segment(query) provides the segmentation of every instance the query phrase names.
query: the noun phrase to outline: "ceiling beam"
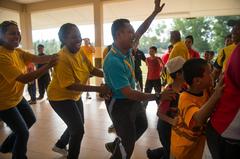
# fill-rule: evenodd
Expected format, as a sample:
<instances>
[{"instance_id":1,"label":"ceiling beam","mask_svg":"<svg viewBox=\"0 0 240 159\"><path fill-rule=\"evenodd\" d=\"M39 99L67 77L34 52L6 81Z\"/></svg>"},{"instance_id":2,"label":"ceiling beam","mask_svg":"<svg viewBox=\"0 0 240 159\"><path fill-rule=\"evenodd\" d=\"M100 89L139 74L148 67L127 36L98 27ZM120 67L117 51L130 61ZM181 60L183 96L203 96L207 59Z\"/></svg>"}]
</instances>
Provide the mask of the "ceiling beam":
<instances>
[{"instance_id":1,"label":"ceiling beam","mask_svg":"<svg viewBox=\"0 0 240 159\"><path fill-rule=\"evenodd\" d=\"M70 7L77 5L84 5L93 4L93 0L48 0L46 1L42 1L34 3L31 3L27 4L27 8L29 12L34 12L46 10L56 9ZM109 3L113 2L117 2L128 1L130 0L102 0L100 1Z\"/></svg>"},{"instance_id":2,"label":"ceiling beam","mask_svg":"<svg viewBox=\"0 0 240 159\"><path fill-rule=\"evenodd\" d=\"M14 2L10 0L0 0L0 7L3 8L4 8L17 11L19 12L21 10L22 6L22 5L16 2Z\"/></svg>"},{"instance_id":3,"label":"ceiling beam","mask_svg":"<svg viewBox=\"0 0 240 159\"><path fill-rule=\"evenodd\" d=\"M50 0L48 1L42 1L34 3L27 4L28 11L33 12L47 10L55 9L64 8L77 5L85 5L91 3L93 3L93 0L80 0L82 1L78 0Z\"/></svg>"}]
</instances>

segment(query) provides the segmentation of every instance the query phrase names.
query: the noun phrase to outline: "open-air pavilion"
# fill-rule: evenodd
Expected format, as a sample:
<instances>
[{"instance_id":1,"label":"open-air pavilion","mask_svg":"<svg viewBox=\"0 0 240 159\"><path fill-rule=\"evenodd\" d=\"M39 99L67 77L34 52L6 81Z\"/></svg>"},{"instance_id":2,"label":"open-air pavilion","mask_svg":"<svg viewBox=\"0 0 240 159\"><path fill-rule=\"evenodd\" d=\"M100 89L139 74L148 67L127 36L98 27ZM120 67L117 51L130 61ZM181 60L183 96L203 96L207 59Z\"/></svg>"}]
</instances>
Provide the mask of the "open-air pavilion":
<instances>
[{"instance_id":1,"label":"open-air pavilion","mask_svg":"<svg viewBox=\"0 0 240 159\"><path fill-rule=\"evenodd\" d=\"M31 50L33 48L32 39L32 30L52 28L56 28L67 22L71 22L80 25L94 24L95 36L95 44L96 48L95 59L96 66L100 66L101 62L103 42L103 23L111 23L114 19L121 18L127 18L133 21L142 21L150 14L153 8L153 0L0 0L0 21L7 20L15 20L20 26L22 37L22 44L23 48ZM183 0L179 1L173 0L165 0L166 5L162 13L157 17L158 19L165 18L188 18L206 16L217 16L240 15L240 0Z\"/></svg>"}]
</instances>

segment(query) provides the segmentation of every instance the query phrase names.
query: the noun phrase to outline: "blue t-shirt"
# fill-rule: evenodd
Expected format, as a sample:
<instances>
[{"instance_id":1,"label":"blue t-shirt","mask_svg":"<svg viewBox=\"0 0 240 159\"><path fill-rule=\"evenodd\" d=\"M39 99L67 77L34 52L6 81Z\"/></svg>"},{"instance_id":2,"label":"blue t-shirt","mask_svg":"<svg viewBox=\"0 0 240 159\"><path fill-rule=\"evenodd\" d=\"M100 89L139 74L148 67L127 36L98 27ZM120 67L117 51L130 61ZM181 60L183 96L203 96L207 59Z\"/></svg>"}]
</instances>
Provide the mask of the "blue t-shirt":
<instances>
[{"instance_id":1,"label":"blue t-shirt","mask_svg":"<svg viewBox=\"0 0 240 159\"><path fill-rule=\"evenodd\" d=\"M121 99L128 98L122 94L121 89L125 87L129 86L133 89L135 89L135 80L131 72L131 70L132 69L133 71L134 69L134 64L131 53L132 50L130 49L126 55L123 54L113 45L111 50L110 50L108 54L105 58L103 67L105 83L106 83L108 87L110 87L113 93L113 98L117 99ZM131 68L130 70L129 66L123 61L126 60L131 66Z\"/></svg>"}]
</instances>

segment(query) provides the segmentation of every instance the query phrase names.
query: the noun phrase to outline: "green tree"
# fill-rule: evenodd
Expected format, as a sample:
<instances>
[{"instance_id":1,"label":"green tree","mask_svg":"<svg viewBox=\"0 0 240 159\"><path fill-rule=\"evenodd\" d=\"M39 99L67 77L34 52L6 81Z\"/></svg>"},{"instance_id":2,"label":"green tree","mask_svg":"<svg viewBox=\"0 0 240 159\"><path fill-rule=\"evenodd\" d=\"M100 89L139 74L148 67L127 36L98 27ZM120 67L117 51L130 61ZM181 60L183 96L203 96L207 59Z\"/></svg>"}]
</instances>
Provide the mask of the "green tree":
<instances>
[{"instance_id":1,"label":"green tree","mask_svg":"<svg viewBox=\"0 0 240 159\"><path fill-rule=\"evenodd\" d=\"M227 25L227 22L230 20L240 19L240 16L221 16L217 17L213 17L211 18L213 22L212 33L211 37L212 37L210 41L211 43L211 48L216 51L223 47L224 47L224 38L229 34L230 34L231 29L232 28Z\"/></svg>"},{"instance_id":2,"label":"green tree","mask_svg":"<svg viewBox=\"0 0 240 159\"><path fill-rule=\"evenodd\" d=\"M194 38L194 42L193 47L200 52L204 52L206 50L210 50L210 46L209 41L211 34L211 20L210 18L200 17L201 18L187 19L174 19L174 24L173 28L174 30L178 30L181 32L182 38L184 38L188 35L192 35Z\"/></svg>"},{"instance_id":3,"label":"green tree","mask_svg":"<svg viewBox=\"0 0 240 159\"><path fill-rule=\"evenodd\" d=\"M43 44L45 49L45 53L48 55L50 55L56 53L60 50L60 42L54 39L50 40L45 40L39 41L39 40L34 42L34 48L35 54L38 54L37 47L39 44Z\"/></svg>"},{"instance_id":4,"label":"green tree","mask_svg":"<svg viewBox=\"0 0 240 159\"><path fill-rule=\"evenodd\" d=\"M149 52L148 51L149 47L154 46L156 46L158 50L158 53L163 53L164 50L166 50L169 44L169 38L164 38L164 36L162 36L164 33L169 32L167 26L163 20L161 23L157 25L156 29L149 28L146 34L144 34L140 40L139 49L143 51L145 54Z\"/></svg>"}]
</instances>

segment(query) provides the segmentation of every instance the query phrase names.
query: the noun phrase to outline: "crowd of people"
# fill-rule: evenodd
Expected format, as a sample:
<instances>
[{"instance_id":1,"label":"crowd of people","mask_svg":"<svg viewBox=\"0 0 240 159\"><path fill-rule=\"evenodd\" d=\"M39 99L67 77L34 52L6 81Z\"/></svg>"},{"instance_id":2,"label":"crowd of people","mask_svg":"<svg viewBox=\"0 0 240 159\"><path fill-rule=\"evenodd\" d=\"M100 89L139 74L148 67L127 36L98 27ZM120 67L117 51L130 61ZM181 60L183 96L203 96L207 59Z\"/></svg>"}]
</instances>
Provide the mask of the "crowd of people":
<instances>
[{"instance_id":1,"label":"crowd of people","mask_svg":"<svg viewBox=\"0 0 240 159\"><path fill-rule=\"evenodd\" d=\"M227 35L225 41L225 47L220 49L215 60L213 51L205 51L202 59L200 53L193 49L194 38L191 34L182 41L180 31L176 30L170 32L170 44L166 53L161 58L156 55L157 47L149 45L149 58L138 48L140 38L147 30L156 16L161 12L165 4L159 0L155 0L155 6L153 11L135 32L128 19L116 19L113 23L111 29L114 44L107 46L103 53L104 57L103 70L94 67L92 57L95 50L88 38L82 39L80 31L76 25L71 23L66 23L61 26L58 33L61 44L61 48L56 54L50 55L45 54L43 45L37 45L38 55L33 54L20 48L21 35L17 24L13 21L5 21L0 24L0 119L6 123L12 132L0 145L0 153L12 153L12 159L27 159L27 147L29 136L29 130L37 120L29 104L36 104L36 100L42 100L46 92L51 107L67 126L60 138L53 146L52 150L65 156L69 159L76 159L80 156L81 143L84 136L84 104L81 97L83 92L87 92L87 99L91 98L88 92L98 92L105 100L108 113L111 119L117 136L114 141L105 144L106 149L111 153L111 159L130 159L136 142L146 130L148 126L146 111L148 101L156 101L158 108L157 114L158 118L157 129L162 147L147 151L147 157L162 159L202 159L205 145L207 144L213 159L240 159L240 97L240 75L239 71L240 51L240 20L229 23L232 27L231 36ZM98 86L90 85L89 80L92 76L103 77L105 82ZM141 67L141 62L145 62L148 70L145 85L143 79ZM28 84L28 89L31 99L27 102L23 94L25 84ZM36 82L38 84L39 96L36 99ZM82 40L84 40L84 46L82 46ZM155 92L151 93L154 87Z\"/></svg>"}]
</instances>

